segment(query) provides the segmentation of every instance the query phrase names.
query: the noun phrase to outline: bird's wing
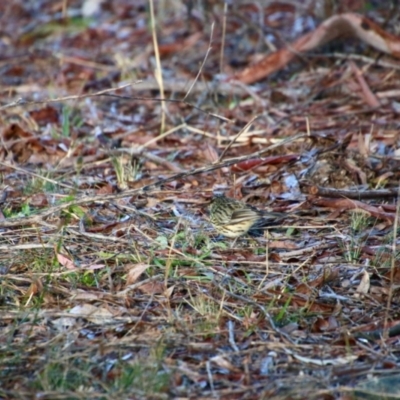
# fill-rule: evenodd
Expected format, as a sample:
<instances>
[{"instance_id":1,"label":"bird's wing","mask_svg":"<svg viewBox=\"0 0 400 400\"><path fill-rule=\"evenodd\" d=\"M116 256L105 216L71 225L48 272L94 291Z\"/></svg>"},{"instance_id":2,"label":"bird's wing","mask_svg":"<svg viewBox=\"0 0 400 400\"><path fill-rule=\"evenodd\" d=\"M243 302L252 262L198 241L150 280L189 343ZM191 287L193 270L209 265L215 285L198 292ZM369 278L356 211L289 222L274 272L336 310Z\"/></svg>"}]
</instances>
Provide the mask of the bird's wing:
<instances>
[{"instance_id":1,"label":"bird's wing","mask_svg":"<svg viewBox=\"0 0 400 400\"><path fill-rule=\"evenodd\" d=\"M255 228L263 228L270 226L279 225L280 223L287 215L283 214L284 213L270 212L263 212L262 216L259 219L256 224Z\"/></svg>"},{"instance_id":2,"label":"bird's wing","mask_svg":"<svg viewBox=\"0 0 400 400\"><path fill-rule=\"evenodd\" d=\"M260 213L250 208L246 208L242 209L234 210L232 213L230 221L232 223L239 223L245 221L255 221L259 219L260 217Z\"/></svg>"}]
</instances>

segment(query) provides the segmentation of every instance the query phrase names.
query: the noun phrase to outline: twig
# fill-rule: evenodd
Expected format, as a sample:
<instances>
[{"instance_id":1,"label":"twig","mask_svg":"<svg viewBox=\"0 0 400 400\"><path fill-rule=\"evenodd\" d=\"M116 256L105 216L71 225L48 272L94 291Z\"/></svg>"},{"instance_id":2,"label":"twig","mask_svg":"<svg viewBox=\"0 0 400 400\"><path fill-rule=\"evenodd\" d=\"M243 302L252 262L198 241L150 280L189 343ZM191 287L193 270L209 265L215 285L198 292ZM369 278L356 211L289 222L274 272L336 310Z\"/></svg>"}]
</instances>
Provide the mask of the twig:
<instances>
[{"instance_id":1,"label":"twig","mask_svg":"<svg viewBox=\"0 0 400 400\"><path fill-rule=\"evenodd\" d=\"M235 341L234 328L234 321L233 323L230 319L227 324L228 326L229 338L229 342L232 347L233 350L237 352L239 352L239 349Z\"/></svg>"},{"instance_id":2,"label":"twig","mask_svg":"<svg viewBox=\"0 0 400 400\"><path fill-rule=\"evenodd\" d=\"M209 54L212 48L212 43L214 28L214 23L212 23L211 26L211 32L210 37L209 46L206 53L202 63L196 76L192 84L186 94L182 100L183 102L187 98L192 90L192 89L196 83L202 71Z\"/></svg>"},{"instance_id":3,"label":"twig","mask_svg":"<svg viewBox=\"0 0 400 400\"><path fill-rule=\"evenodd\" d=\"M119 90L132 85L140 83L142 81L138 81L134 82L130 82L116 88L111 88L99 91L99 92L88 94L73 95L61 97L54 99L50 99L35 101L27 101L20 98L13 102L0 107L0 111L10 108L23 105L45 104L49 103L53 103L71 100L83 99L84 98L100 96L109 93L113 91Z\"/></svg>"},{"instance_id":4,"label":"twig","mask_svg":"<svg viewBox=\"0 0 400 400\"><path fill-rule=\"evenodd\" d=\"M218 160L220 162L223 158L226 153L231 147L239 137L241 135L249 130L252 124L258 117L258 115L256 115L246 124L244 128L239 131L237 135L235 135L235 136L225 148L220 156Z\"/></svg>"},{"instance_id":5,"label":"twig","mask_svg":"<svg viewBox=\"0 0 400 400\"><path fill-rule=\"evenodd\" d=\"M158 88L160 92L160 97L164 99L164 84L163 80L161 62L156 30L156 22L154 8L153 0L149 0L150 17L151 25L152 38L153 42L154 50L156 65L155 73L154 74L158 84ZM167 111L165 103L161 103L162 112L161 117L161 128L160 132L163 133L165 125L166 117L166 113Z\"/></svg>"},{"instance_id":6,"label":"twig","mask_svg":"<svg viewBox=\"0 0 400 400\"><path fill-rule=\"evenodd\" d=\"M398 190L391 189L379 190L367 190L363 191L349 190L337 189L318 186L309 184L303 181L301 184L302 191L307 188L307 194L310 194L318 196L334 198L344 198L360 200L364 199L385 198L390 198L398 196Z\"/></svg>"},{"instance_id":7,"label":"twig","mask_svg":"<svg viewBox=\"0 0 400 400\"><path fill-rule=\"evenodd\" d=\"M20 167L4 162L0 161L0 165L4 166L4 167L13 169L35 177L51 183L71 190L74 190L77 189L72 186L59 182L53 179L48 178L30 171Z\"/></svg>"},{"instance_id":8,"label":"twig","mask_svg":"<svg viewBox=\"0 0 400 400\"><path fill-rule=\"evenodd\" d=\"M0 221L0 227L12 227L22 225L41 223L41 219L70 207L95 202L102 202L114 200L135 195L147 194L150 190L163 185L172 181L220 169L234 164L240 162L254 158L257 158L274 149L293 142L308 137L304 134L300 134L290 138L274 144L252 154L233 158L220 162L184 172L179 173L167 178L156 181L152 183L136 189L131 189L120 193L112 194L88 196L82 197L72 201L55 206L30 217L18 218L12 218Z\"/></svg>"},{"instance_id":9,"label":"twig","mask_svg":"<svg viewBox=\"0 0 400 400\"><path fill-rule=\"evenodd\" d=\"M384 330L383 337L389 337L390 333L388 326L389 317L391 313L391 305L393 297L394 287L394 277L397 266L397 244L398 220L400 213L400 201L397 200L396 216L393 227L392 253L391 258L391 263L390 278L388 294L384 320ZM400 195L400 183L398 188L398 200Z\"/></svg>"}]
</instances>

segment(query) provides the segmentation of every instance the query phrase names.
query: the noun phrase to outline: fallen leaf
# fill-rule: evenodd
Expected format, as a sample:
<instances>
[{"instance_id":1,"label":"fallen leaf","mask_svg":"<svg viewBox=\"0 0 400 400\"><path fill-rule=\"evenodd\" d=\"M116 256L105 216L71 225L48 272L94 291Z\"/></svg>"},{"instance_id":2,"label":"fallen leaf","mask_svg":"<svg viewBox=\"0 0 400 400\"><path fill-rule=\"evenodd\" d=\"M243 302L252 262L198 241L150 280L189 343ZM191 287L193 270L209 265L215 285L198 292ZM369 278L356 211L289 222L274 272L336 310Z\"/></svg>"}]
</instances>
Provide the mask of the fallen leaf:
<instances>
[{"instance_id":1,"label":"fallen leaf","mask_svg":"<svg viewBox=\"0 0 400 400\"><path fill-rule=\"evenodd\" d=\"M136 282L137 280L148 267L149 269L149 264L142 263L138 263L132 267L128 267L129 269L128 274L127 272L126 285L128 286Z\"/></svg>"}]
</instances>

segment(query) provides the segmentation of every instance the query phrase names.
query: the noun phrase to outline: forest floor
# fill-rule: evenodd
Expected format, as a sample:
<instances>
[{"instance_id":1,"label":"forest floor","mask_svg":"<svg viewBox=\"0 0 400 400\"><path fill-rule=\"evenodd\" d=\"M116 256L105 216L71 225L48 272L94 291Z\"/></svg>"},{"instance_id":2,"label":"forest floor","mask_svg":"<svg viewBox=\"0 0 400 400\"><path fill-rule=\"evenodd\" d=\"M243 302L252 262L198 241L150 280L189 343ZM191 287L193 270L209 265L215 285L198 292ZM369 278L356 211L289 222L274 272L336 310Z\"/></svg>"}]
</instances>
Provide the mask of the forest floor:
<instances>
[{"instance_id":1,"label":"forest floor","mask_svg":"<svg viewBox=\"0 0 400 400\"><path fill-rule=\"evenodd\" d=\"M382 398L386 392L400 393L400 264L398 230L398 198L400 175L400 62L354 39L338 39L310 53L302 54L280 70L249 85L230 78L276 48L285 47L332 15L317 15L307 8L278 2L235 2L234 6L217 1L147 0L83 1L15 0L0 3L0 140L0 399L329 399ZM265 211L286 213L287 219L258 236L244 236L236 240L219 236L210 223L208 206L216 189ZM389 8L374 9L361 0L355 9L395 36L400 17Z\"/></svg>"}]
</instances>

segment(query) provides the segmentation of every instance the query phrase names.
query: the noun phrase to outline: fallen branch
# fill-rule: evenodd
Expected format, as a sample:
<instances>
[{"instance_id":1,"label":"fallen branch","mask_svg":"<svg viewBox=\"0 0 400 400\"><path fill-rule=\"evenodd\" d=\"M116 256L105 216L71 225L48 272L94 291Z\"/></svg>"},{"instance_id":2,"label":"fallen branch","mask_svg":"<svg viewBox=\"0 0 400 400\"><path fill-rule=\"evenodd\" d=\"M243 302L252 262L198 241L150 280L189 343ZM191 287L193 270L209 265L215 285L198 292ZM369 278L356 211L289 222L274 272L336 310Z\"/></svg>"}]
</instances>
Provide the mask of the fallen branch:
<instances>
[{"instance_id":1,"label":"fallen branch","mask_svg":"<svg viewBox=\"0 0 400 400\"><path fill-rule=\"evenodd\" d=\"M365 199L386 198L392 198L398 196L398 189L372 190L359 191L353 190L347 190L330 188L313 185L302 182L301 187L303 193L309 194L317 196L333 198L343 198L359 200Z\"/></svg>"},{"instance_id":2,"label":"fallen branch","mask_svg":"<svg viewBox=\"0 0 400 400\"><path fill-rule=\"evenodd\" d=\"M353 13L346 13L333 16L325 21L314 31L306 34L287 47L268 55L258 62L248 67L231 78L249 84L253 83L281 69L296 57L325 44L330 41L340 36L345 35L358 38L375 48L383 52L394 56L400 59L400 38L386 32L373 22L361 15Z\"/></svg>"},{"instance_id":3,"label":"fallen branch","mask_svg":"<svg viewBox=\"0 0 400 400\"><path fill-rule=\"evenodd\" d=\"M345 199L332 199L317 198L309 200L312 205L327 207L335 209L350 210L357 209L362 210L377 218L381 219L385 219L393 222L397 216L393 212L393 214L382 211L377 207L366 204L357 200Z\"/></svg>"}]
</instances>

